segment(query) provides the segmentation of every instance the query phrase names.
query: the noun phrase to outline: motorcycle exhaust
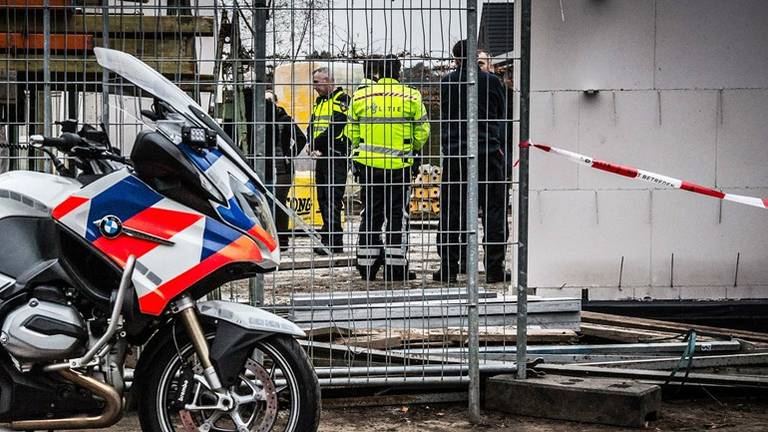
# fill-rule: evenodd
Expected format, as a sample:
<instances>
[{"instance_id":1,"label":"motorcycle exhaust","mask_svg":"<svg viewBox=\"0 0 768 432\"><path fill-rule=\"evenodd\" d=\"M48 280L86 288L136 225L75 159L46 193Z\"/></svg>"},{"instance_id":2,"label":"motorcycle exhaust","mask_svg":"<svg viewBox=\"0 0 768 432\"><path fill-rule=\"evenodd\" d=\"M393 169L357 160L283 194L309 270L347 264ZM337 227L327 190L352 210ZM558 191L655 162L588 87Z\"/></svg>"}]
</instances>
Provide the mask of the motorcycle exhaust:
<instances>
[{"instance_id":1,"label":"motorcycle exhaust","mask_svg":"<svg viewBox=\"0 0 768 432\"><path fill-rule=\"evenodd\" d=\"M92 392L103 399L105 403L104 410L98 416L65 418L59 419L27 420L10 422L11 429L20 430L84 429L97 428L104 428L112 426L120 420L122 412L122 398L113 387L95 379L69 370L56 371L69 381Z\"/></svg>"}]
</instances>

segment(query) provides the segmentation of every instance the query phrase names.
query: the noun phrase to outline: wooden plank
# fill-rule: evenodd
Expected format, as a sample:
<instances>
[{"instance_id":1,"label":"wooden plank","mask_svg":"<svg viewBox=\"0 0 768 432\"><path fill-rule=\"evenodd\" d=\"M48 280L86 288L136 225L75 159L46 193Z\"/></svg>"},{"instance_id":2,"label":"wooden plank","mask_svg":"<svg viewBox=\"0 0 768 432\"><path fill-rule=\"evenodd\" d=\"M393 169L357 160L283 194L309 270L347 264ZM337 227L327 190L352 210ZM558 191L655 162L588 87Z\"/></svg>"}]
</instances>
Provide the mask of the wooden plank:
<instances>
[{"instance_id":1,"label":"wooden plank","mask_svg":"<svg viewBox=\"0 0 768 432\"><path fill-rule=\"evenodd\" d=\"M680 333L686 332L693 327L698 334L726 338L737 338L749 341L768 343L768 334L764 333L707 326L648 319L631 317L584 311L582 314L582 321L588 323L614 325L626 327Z\"/></svg>"},{"instance_id":2,"label":"wooden plank","mask_svg":"<svg viewBox=\"0 0 768 432\"><path fill-rule=\"evenodd\" d=\"M197 56L195 48L195 42L194 37L185 37L179 38L172 36L167 39L160 39L110 38L109 43L110 48L125 52L135 56L141 59L145 57L168 60L196 60ZM103 46L103 39L99 37L95 39L96 46Z\"/></svg>"},{"instance_id":3,"label":"wooden plank","mask_svg":"<svg viewBox=\"0 0 768 432\"><path fill-rule=\"evenodd\" d=\"M393 348L399 348L403 342L400 336L394 335L387 336L383 334L377 335L359 336L344 338L339 338L334 342L337 344L374 349L385 350Z\"/></svg>"},{"instance_id":4,"label":"wooden plank","mask_svg":"<svg viewBox=\"0 0 768 432\"><path fill-rule=\"evenodd\" d=\"M36 33L27 34L17 33L0 33L0 50L7 50L11 49L18 50L44 51L45 38L44 34ZM94 45L93 35L71 34L67 35L59 34L52 34L50 37L50 49L52 52L59 51L80 52L92 49Z\"/></svg>"},{"instance_id":5,"label":"wooden plank","mask_svg":"<svg viewBox=\"0 0 768 432\"><path fill-rule=\"evenodd\" d=\"M187 16L172 16L160 15L156 16L138 15L112 14L109 21L109 31L111 35L123 37L131 35L139 35L146 40L157 38L161 35L210 37L214 36L214 17ZM76 14L64 19L51 19L51 33L69 33L102 35L103 26L101 14ZM39 33L44 33L42 19L29 20L21 16L0 14L0 28L5 31Z\"/></svg>"},{"instance_id":6,"label":"wooden plank","mask_svg":"<svg viewBox=\"0 0 768 432\"><path fill-rule=\"evenodd\" d=\"M45 0L0 0L0 7L5 7L11 9L43 9L45 6ZM70 0L49 0L48 6L53 7L58 7L69 6L71 2Z\"/></svg>"},{"instance_id":7,"label":"wooden plank","mask_svg":"<svg viewBox=\"0 0 768 432\"><path fill-rule=\"evenodd\" d=\"M636 329L610 325L586 323L582 322L580 329L581 333L586 336L591 336L618 342L632 343L649 342L661 339L669 339L679 335L679 333L665 332L652 330ZM714 338L703 336L697 340L714 340Z\"/></svg>"},{"instance_id":8,"label":"wooden plank","mask_svg":"<svg viewBox=\"0 0 768 432\"><path fill-rule=\"evenodd\" d=\"M93 57L84 58L76 56L65 57L61 56L51 56L50 73L85 74L101 73L102 69ZM167 76L173 77L178 73L183 76L192 77L196 76L196 62L181 62L171 59L156 59L148 58L142 60L154 69ZM44 68L42 56L36 56L25 59L0 57L0 75L12 71L17 71L20 80L23 73L42 73Z\"/></svg>"}]
</instances>

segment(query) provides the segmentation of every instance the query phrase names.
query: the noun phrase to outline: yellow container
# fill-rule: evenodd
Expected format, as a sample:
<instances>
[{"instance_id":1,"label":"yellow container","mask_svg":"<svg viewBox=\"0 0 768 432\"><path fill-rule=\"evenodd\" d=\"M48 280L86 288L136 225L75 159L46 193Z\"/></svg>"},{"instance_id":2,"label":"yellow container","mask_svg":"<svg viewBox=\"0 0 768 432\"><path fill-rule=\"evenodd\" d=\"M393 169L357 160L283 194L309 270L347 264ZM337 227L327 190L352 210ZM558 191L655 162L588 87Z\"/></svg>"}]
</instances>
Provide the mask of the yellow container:
<instances>
[{"instance_id":1,"label":"yellow container","mask_svg":"<svg viewBox=\"0 0 768 432\"><path fill-rule=\"evenodd\" d=\"M322 228L323 222L322 215L319 208L319 204L317 196L317 190L313 171L301 171L296 173L293 184L290 190L285 204L297 214L305 224L318 228ZM293 220L289 218L289 229L298 229L293 222ZM344 203L342 203L342 211L341 215L342 223L344 223L345 219Z\"/></svg>"},{"instance_id":2,"label":"yellow container","mask_svg":"<svg viewBox=\"0 0 768 432\"><path fill-rule=\"evenodd\" d=\"M301 219L305 224L319 228L323 226L323 220L319 208L313 172L297 172L287 198L286 206L292 209ZM296 228L291 218L289 221L289 229Z\"/></svg>"}]
</instances>

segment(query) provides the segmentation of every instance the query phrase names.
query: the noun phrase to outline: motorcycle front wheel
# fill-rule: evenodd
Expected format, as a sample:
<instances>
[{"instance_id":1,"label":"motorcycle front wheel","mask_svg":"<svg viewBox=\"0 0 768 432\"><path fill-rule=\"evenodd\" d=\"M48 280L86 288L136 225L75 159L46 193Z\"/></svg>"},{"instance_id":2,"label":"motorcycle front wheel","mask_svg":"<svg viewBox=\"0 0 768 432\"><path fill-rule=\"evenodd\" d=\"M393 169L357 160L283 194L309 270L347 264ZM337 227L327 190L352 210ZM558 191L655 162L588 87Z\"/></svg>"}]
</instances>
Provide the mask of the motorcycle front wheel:
<instances>
[{"instance_id":1,"label":"motorcycle front wheel","mask_svg":"<svg viewBox=\"0 0 768 432\"><path fill-rule=\"evenodd\" d=\"M190 341L180 336L159 355L149 373L138 399L140 422L144 431L161 432L263 432L271 431L292 432L317 431L320 413L320 394L317 378L305 353L296 340L286 335L274 335L255 343L251 354L243 366L238 383L228 389L233 403L228 409L215 409L218 398L205 381L199 361Z\"/></svg>"}]
</instances>

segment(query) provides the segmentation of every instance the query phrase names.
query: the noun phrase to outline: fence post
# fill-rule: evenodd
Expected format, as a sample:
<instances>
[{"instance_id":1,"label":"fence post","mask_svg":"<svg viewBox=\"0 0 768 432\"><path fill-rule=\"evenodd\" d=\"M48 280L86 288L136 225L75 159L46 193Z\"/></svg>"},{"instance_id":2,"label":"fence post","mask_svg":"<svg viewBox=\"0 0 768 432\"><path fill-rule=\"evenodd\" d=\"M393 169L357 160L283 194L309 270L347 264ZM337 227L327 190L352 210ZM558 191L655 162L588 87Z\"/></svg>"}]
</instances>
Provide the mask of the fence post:
<instances>
[{"instance_id":1,"label":"fence post","mask_svg":"<svg viewBox=\"0 0 768 432\"><path fill-rule=\"evenodd\" d=\"M43 20L44 40L43 82L44 80L43 95L44 99L43 106L43 132L44 136L51 136L52 113L51 112L51 94L50 57L51 53L50 40L51 36L50 5L50 0L44 0ZM48 160L46 157L46 170L47 172L48 164Z\"/></svg>"},{"instance_id":2,"label":"fence post","mask_svg":"<svg viewBox=\"0 0 768 432\"><path fill-rule=\"evenodd\" d=\"M253 127L253 166L256 173L265 181L266 163L272 163L264 160L266 146L265 103L264 105L265 96L266 64L266 35L267 5L265 1L254 1L253 5L252 16L254 32L253 38L253 64L252 83L253 104L252 108L254 122ZM264 275L258 275L249 280L250 305L263 305L264 299Z\"/></svg>"},{"instance_id":3,"label":"fence post","mask_svg":"<svg viewBox=\"0 0 768 432\"><path fill-rule=\"evenodd\" d=\"M519 200L518 227L517 324L517 349L516 353L517 369L517 379L526 379L527 324L528 250L528 218L529 160L529 149L520 147L518 196ZM530 132L530 58L531 0L523 0L519 2L521 7L520 44L520 139L520 143L529 140Z\"/></svg>"},{"instance_id":4,"label":"fence post","mask_svg":"<svg viewBox=\"0 0 768 432\"><path fill-rule=\"evenodd\" d=\"M470 380L468 393L469 405L469 415L471 423L480 423L480 383L479 364L478 283L478 144L478 107L477 74L478 69L476 65L477 51L477 0L468 0L467 5L467 50L463 65L467 70L467 197L466 219L468 296L469 375Z\"/></svg>"},{"instance_id":5,"label":"fence post","mask_svg":"<svg viewBox=\"0 0 768 432\"><path fill-rule=\"evenodd\" d=\"M110 74L108 70L104 68L102 71L102 122L108 133L110 120L109 117L109 78ZM102 0L102 46L109 49L109 0Z\"/></svg>"}]
</instances>

